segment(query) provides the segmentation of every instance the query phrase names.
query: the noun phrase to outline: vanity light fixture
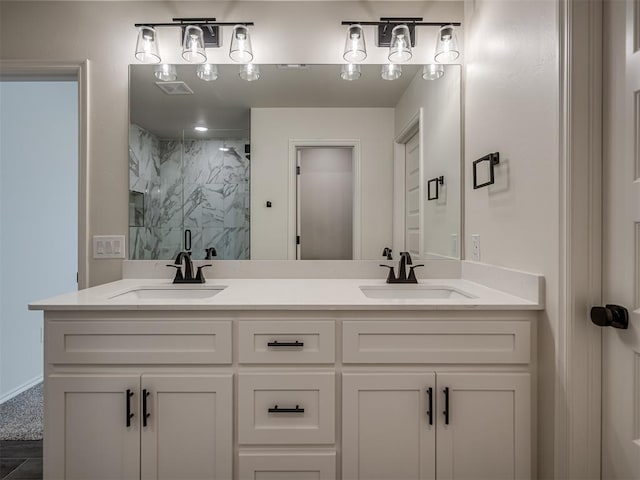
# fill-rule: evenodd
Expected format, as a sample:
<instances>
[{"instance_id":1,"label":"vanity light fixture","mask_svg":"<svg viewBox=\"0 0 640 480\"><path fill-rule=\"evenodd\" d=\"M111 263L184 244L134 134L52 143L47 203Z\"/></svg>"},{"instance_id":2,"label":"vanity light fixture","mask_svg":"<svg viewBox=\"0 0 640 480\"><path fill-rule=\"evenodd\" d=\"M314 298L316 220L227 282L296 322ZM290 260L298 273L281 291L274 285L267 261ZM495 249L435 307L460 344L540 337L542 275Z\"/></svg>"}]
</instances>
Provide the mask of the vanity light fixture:
<instances>
[{"instance_id":1,"label":"vanity light fixture","mask_svg":"<svg viewBox=\"0 0 640 480\"><path fill-rule=\"evenodd\" d=\"M159 63L161 60L159 52L156 29L150 26L140 26L136 45L135 56L138 61L145 63Z\"/></svg>"},{"instance_id":2,"label":"vanity light fixture","mask_svg":"<svg viewBox=\"0 0 640 480\"><path fill-rule=\"evenodd\" d=\"M392 30L392 36L389 51L388 58L390 62L406 62L412 58L411 41L411 37L409 29L407 25L397 25Z\"/></svg>"},{"instance_id":3,"label":"vanity light fixture","mask_svg":"<svg viewBox=\"0 0 640 480\"><path fill-rule=\"evenodd\" d=\"M402 74L402 70L401 65L391 63L391 64L382 65L381 76L382 79L391 81L400 78Z\"/></svg>"},{"instance_id":4,"label":"vanity light fixture","mask_svg":"<svg viewBox=\"0 0 640 480\"><path fill-rule=\"evenodd\" d=\"M239 74L240 78L249 82L257 80L260 78L260 71L259 66L251 63L247 63L240 66Z\"/></svg>"},{"instance_id":5,"label":"vanity light fixture","mask_svg":"<svg viewBox=\"0 0 640 480\"><path fill-rule=\"evenodd\" d=\"M195 130L199 132L207 132L209 130L208 127L204 126L194 126L194 130Z\"/></svg>"},{"instance_id":6,"label":"vanity light fixture","mask_svg":"<svg viewBox=\"0 0 640 480\"><path fill-rule=\"evenodd\" d=\"M247 27L239 24L234 26L232 36L229 55L232 60L239 63L250 63L253 59L253 55L251 41Z\"/></svg>"},{"instance_id":7,"label":"vanity light fixture","mask_svg":"<svg viewBox=\"0 0 640 480\"><path fill-rule=\"evenodd\" d=\"M199 64L197 67L196 74L198 78L202 80L207 82L214 81L218 79L218 72L217 65L213 64Z\"/></svg>"},{"instance_id":8,"label":"vanity light fixture","mask_svg":"<svg viewBox=\"0 0 640 480\"><path fill-rule=\"evenodd\" d=\"M225 152L229 152L231 149L230 147L222 146L224 147L219 147L219 151Z\"/></svg>"},{"instance_id":9,"label":"vanity light fixture","mask_svg":"<svg viewBox=\"0 0 640 480\"><path fill-rule=\"evenodd\" d=\"M207 60L204 44L204 36L203 31L200 27L192 25L186 26L183 42L183 46L182 57L187 61L191 63L201 63Z\"/></svg>"},{"instance_id":10,"label":"vanity light fixture","mask_svg":"<svg viewBox=\"0 0 640 480\"><path fill-rule=\"evenodd\" d=\"M425 80L436 80L440 78L444 75L444 65L440 64L428 64L423 66L422 78Z\"/></svg>"},{"instance_id":11,"label":"vanity light fixture","mask_svg":"<svg viewBox=\"0 0 640 480\"><path fill-rule=\"evenodd\" d=\"M366 49L364 49L364 41L363 26L377 26L377 47L389 47L388 59L392 63L406 62L412 58L412 48L416 46L415 27L439 27L437 49L442 42L442 51L450 54L442 56L440 61L438 56L443 53L436 49L437 62L445 63L455 60L459 55L454 26L460 26L461 22L424 22L422 17L381 17L379 21L342 21L342 25L348 25L347 40L344 53L344 59L351 63L361 61L366 57ZM365 56L360 61L353 57L359 51L355 41L358 37L353 37L352 32L361 31L362 45L362 50Z\"/></svg>"},{"instance_id":12,"label":"vanity light fixture","mask_svg":"<svg viewBox=\"0 0 640 480\"><path fill-rule=\"evenodd\" d=\"M251 44L247 27L255 24L251 22L219 22L214 18L173 18L171 23L135 23L135 27L139 28L135 54L136 59L144 63L162 63L158 48L157 27L177 27L182 30L181 41L183 59L193 63L201 63L206 62L206 48L217 48L221 46L220 31L220 26L233 26L232 46L230 53L231 58L236 62L237 55L234 51L234 40L241 29L244 33L244 47L242 51L252 59Z\"/></svg>"},{"instance_id":13,"label":"vanity light fixture","mask_svg":"<svg viewBox=\"0 0 640 480\"><path fill-rule=\"evenodd\" d=\"M177 71L175 65L169 64L159 64L154 69L154 76L159 80L165 82L169 82L177 80Z\"/></svg>"},{"instance_id":14,"label":"vanity light fixture","mask_svg":"<svg viewBox=\"0 0 640 480\"><path fill-rule=\"evenodd\" d=\"M453 25L444 25L439 29L434 59L437 63L449 63L456 60L460 54L458 46L456 33Z\"/></svg>"},{"instance_id":15,"label":"vanity light fixture","mask_svg":"<svg viewBox=\"0 0 640 480\"><path fill-rule=\"evenodd\" d=\"M348 63L353 63L362 62L367 56L364 34L364 32L361 25L355 24L348 26L347 35L343 57Z\"/></svg>"},{"instance_id":16,"label":"vanity light fixture","mask_svg":"<svg viewBox=\"0 0 640 480\"><path fill-rule=\"evenodd\" d=\"M361 69L359 64L343 64L341 67L341 73L340 75L343 80L352 81L359 79L361 76Z\"/></svg>"}]
</instances>

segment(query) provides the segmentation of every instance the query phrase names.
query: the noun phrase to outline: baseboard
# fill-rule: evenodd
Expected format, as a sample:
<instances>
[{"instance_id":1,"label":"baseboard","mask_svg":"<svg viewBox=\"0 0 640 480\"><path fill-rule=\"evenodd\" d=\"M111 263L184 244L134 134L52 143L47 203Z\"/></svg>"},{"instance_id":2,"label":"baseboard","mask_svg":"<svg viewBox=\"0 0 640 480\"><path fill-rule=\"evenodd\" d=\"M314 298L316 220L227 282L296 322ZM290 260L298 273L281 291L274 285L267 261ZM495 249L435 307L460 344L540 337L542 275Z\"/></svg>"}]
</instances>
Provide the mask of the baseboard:
<instances>
[{"instance_id":1,"label":"baseboard","mask_svg":"<svg viewBox=\"0 0 640 480\"><path fill-rule=\"evenodd\" d=\"M43 381L43 375L40 375L16 387L0 397L0 404L2 404L14 397L34 386Z\"/></svg>"}]
</instances>

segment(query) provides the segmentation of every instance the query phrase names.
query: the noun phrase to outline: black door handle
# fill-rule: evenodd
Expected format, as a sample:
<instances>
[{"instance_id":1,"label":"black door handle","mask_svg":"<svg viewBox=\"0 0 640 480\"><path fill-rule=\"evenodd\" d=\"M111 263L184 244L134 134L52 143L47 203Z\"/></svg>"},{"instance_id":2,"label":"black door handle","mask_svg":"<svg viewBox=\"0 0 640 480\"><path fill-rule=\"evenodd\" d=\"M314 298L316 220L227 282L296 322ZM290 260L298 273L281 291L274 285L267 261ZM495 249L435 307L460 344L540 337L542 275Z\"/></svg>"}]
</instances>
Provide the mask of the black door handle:
<instances>
[{"instance_id":1,"label":"black door handle","mask_svg":"<svg viewBox=\"0 0 640 480\"><path fill-rule=\"evenodd\" d=\"M445 387L443 391L444 391L445 401L445 409L443 412L443 414L445 418L445 425L449 425L450 418L449 405L449 399L450 401L449 394L449 387Z\"/></svg>"},{"instance_id":2,"label":"black door handle","mask_svg":"<svg viewBox=\"0 0 640 480\"><path fill-rule=\"evenodd\" d=\"M433 406L433 391L432 387L428 387L426 393L427 391L428 401L428 408L427 415L429 423L429 425L433 425L433 412L432 414Z\"/></svg>"},{"instance_id":3,"label":"black door handle","mask_svg":"<svg viewBox=\"0 0 640 480\"><path fill-rule=\"evenodd\" d=\"M131 411L131 398L134 394L130 389L126 389L126 426L129 427L131 426L131 420L134 416L134 415Z\"/></svg>"},{"instance_id":4,"label":"black door handle","mask_svg":"<svg viewBox=\"0 0 640 480\"><path fill-rule=\"evenodd\" d=\"M147 427L147 420L149 416L150 418L150 413L148 413L147 398L150 394L149 390L143 389L142 402L142 413L143 427Z\"/></svg>"},{"instance_id":5,"label":"black door handle","mask_svg":"<svg viewBox=\"0 0 640 480\"><path fill-rule=\"evenodd\" d=\"M609 304L604 307L592 307L590 313L591 320L595 324L602 327L610 326L621 329L627 329L629 321L629 312L625 307L617 305Z\"/></svg>"},{"instance_id":6,"label":"black door handle","mask_svg":"<svg viewBox=\"0 0 640 480\"><path fill-rule=\"evenodd\" d=\"M304 342L297 341L293 342L281 342L277 340L274 340L276 341L266 343L268 347L302 347L304 346Z\"/></svg>"},{"instance_id":7,"label":"black door handle","mask_svg":"<svg viewBox=\"0 0 640 480\"><path fill-rule=\"evenodd\" d=\"M295 408L279 408L277 404L273 407L268 409L269 414L270 413L304 413L304 408L300 408L299 405L296 405Z\"/></svg>"}]
</instances>

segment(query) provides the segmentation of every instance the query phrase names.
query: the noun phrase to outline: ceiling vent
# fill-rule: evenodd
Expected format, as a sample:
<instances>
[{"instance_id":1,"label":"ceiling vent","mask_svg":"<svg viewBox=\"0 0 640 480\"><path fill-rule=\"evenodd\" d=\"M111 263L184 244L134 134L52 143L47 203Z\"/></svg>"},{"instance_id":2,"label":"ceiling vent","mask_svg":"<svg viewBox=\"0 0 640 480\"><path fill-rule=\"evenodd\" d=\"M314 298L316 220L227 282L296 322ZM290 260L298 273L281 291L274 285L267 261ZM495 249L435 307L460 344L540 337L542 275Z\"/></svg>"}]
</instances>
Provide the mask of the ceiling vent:
<instances>
[{"instance_id":1,"label":"ceiling vent","mask_svg":"<svg viewBox=\"0 0 640 480\"><path fill-rule=\"evenodd\" d=\"M165 93L169 95L190 95L194 93L192 89L183 81L173 81L171 82L155 82L156 85Z\"/></svg>"}]
</instances>

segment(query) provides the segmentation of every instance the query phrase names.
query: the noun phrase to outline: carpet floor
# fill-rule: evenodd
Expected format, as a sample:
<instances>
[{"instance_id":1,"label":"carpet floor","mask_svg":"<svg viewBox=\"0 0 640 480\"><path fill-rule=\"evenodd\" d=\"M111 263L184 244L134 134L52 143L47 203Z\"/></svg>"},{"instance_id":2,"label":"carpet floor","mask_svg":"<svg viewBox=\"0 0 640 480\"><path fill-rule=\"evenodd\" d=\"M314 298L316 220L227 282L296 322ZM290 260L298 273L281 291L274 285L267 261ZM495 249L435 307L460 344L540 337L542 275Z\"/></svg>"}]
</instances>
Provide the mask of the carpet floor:
<instances>
[{"instance_id":1,"label":"carpet floor","mask_svg":"<svg viewBox=\"0 0 640 480\"><path fill-rule=\"evenodd\" d=\"M43 438L43 384L41 383L26 391L0 405L0 440L39 440Z\"/></svg>"}]
</instances>

